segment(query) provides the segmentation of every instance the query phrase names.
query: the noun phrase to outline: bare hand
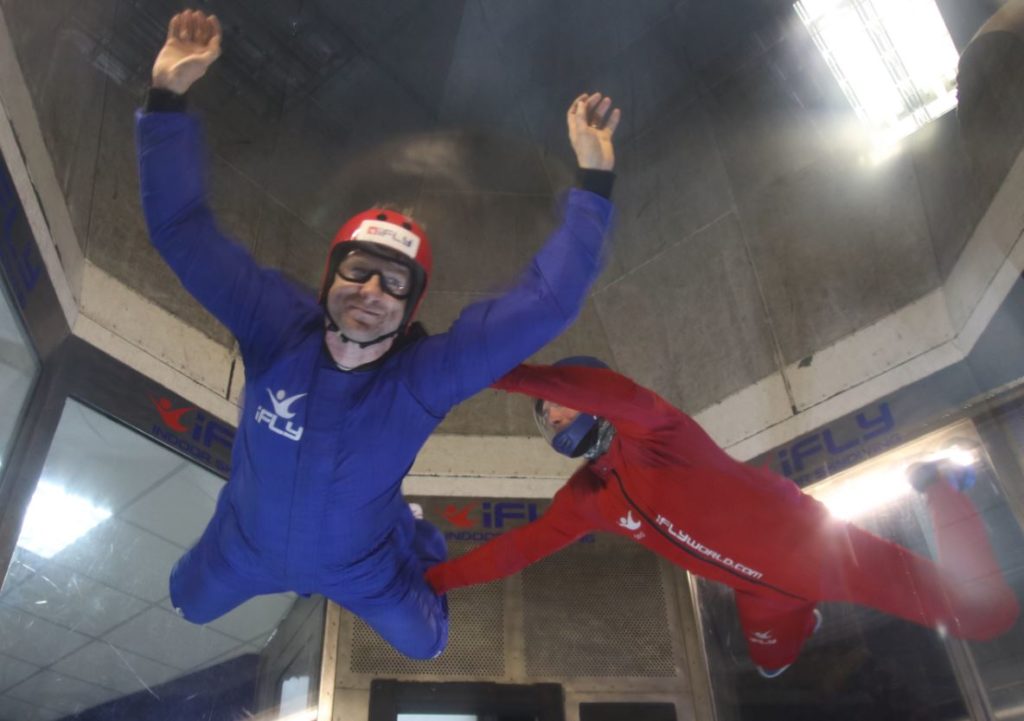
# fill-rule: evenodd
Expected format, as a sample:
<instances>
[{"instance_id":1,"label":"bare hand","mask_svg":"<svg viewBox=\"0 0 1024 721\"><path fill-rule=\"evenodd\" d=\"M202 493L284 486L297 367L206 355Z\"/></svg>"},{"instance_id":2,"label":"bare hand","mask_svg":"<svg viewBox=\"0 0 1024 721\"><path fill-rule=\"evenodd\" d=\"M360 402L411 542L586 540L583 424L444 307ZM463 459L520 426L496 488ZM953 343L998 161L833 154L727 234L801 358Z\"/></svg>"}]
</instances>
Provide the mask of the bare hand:
<instances>
[{"instance_id":1,"label":"bare hand","mask_svg":"<svg viewBox=\"0 0 1024 721\"><path fill-rule=\"evenodd\" d=\"M187 10L174 16L169 23L167 40L156 58L152 72L153 87L170 90L183 95L192 84L202 77L210 66L220 56L221 28L216 16L208 16L197 10Z\"/></svg>"},{"instance_id":2,"label":"bare hand","mask_svg":"<svg viewBox=\"0 0 1024 721\"><path fill-rule=\"evenodd\" d=\"M579 167L584 169L613 170L615 161L612 137L621 119L621 111L617 108L612 111L612 100L598 93L588 94L581 95L574 101L567 114L570 141L576 154Z\"/></svg>"}]
</instances>

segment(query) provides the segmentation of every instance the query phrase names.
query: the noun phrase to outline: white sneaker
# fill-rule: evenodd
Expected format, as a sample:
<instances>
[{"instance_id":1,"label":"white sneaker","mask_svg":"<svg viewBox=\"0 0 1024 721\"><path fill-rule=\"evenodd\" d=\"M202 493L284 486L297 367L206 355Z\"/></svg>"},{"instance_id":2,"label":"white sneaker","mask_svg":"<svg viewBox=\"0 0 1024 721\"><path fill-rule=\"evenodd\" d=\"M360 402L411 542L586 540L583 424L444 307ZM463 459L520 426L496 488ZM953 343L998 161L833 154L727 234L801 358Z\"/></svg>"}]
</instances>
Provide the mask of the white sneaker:
<instances>
[{"instance_id":1,"label":"white sneaker","mask_svg":"<svg viewBox=\"0 0 1024 721\"><path fill-rule=\"evenodd\" d=\"M765 669L759 666L756 666L758 672L763 678L770 679L778 677L789 668L792 664L788 664L784 666L776 669ZM823 616L816 607L813 611L815 619L815 624L810 635L812 636L817 633L821 626L823 621Z\"/></svg>"},{"instance_id":2,"label":"white sneaker","mask_svg":"<svg viewBox=\"0 0 1024 721\"><path fill-rule=\"evenodd\" d=\"M786 671L790 667L791 663L777 669L768 670L758 666L756 667L758 672L763 678L770 679L776 678Z\"/></svg>"}]
</instances>

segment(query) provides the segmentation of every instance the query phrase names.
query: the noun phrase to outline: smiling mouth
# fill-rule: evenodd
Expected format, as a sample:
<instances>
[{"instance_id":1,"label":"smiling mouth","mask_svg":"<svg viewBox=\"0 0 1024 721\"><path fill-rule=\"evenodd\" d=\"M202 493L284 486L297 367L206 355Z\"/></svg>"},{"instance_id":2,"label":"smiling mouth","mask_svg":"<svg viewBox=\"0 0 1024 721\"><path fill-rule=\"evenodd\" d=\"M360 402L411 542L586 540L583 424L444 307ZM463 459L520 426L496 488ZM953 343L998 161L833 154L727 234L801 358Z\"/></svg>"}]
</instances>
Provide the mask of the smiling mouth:
<instances>
[{"instance_id":1,"label":"smiling mouth","mask_svg":"<svg viewBox=\"0 0 1024 721\"><path fill-rule=\"evenodd\" d=\"M383 315L383 312L378 310L368 308L361 306L355 305L350 306L350 310L365 315L376 317Z\"/></svg>"}]
</instances>

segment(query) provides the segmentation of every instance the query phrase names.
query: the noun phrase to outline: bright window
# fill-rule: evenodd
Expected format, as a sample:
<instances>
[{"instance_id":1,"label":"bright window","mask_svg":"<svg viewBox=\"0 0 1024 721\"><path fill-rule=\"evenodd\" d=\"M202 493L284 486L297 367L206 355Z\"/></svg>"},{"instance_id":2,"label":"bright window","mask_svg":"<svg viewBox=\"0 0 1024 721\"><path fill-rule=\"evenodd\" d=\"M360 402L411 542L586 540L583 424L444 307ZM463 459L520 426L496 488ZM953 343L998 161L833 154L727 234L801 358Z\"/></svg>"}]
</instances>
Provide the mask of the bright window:
<instances>
[{"instance_id":1,"label":"bright window","mask_svg":"<svg viewBox=\"0 0 1024 721\"><path fill-rule=\"evenodd\" d=\"M306 675L286 678L282 683L279 711L281 715L301 712L306 709L309 701L310 677Z\"/></svg>"},{"instance_id":2,"label":"bright window","mask_svg":"<svg viewBox=\"0 0 1024 721\"><path fill-rule=\"evenodd\" d=\"M808 493L823 503L832 515L843 520L854 521L874 514L886 507L899 502L912 493L912 488L907 480L907 469L913 463L927 461L946 461L962 467L976 466L980 461L978 449L981 445L971 423L964 421L948 429L931 434L836 475L807 489Z\"/></svg>"}]
</instances>

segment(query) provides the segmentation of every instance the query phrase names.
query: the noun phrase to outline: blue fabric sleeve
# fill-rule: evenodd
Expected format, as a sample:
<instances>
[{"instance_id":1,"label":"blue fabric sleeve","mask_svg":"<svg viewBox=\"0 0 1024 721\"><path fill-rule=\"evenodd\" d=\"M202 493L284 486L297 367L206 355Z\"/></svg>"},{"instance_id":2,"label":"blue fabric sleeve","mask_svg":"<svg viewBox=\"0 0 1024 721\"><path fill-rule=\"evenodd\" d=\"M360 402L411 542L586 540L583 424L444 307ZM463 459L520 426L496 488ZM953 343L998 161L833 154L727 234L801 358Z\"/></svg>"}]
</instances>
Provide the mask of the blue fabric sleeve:
<instances>
[{"instance_id":1,"label":"blue fabric sleeve","mask_svg":"<svg viewBox=\"0 0 1024 721\"><path fill-rule=\"evenodd\" d=\"M609 201L593 193L573 189L566 199L562 224L533 259L514 287L503 295L475 303L465 308L449 330L417 344L408 356L410 391L430 413L441 418L456 404L485 388L561 334L578 316L591 286L602 270L607 254L605 245L613 209Z\"/></svg>"},{"instance_id":2,"label":"blue fabric sleeve","mask_svg":"<svg viewBox=\"0 0 1024 721\"><path fill-rule=\"evenodd\" d=\"M231 331L239 342L248 373L251 377L268 365L302 319L309 320L314 299L305 297L277 273L259 267L246 250L228 238L218 229L206 200L204 147L198 119L184 113L140 113L136 116L136 134L143 210L152 243L189 292L210 312Z\"/></svg>"}]
</instances>

